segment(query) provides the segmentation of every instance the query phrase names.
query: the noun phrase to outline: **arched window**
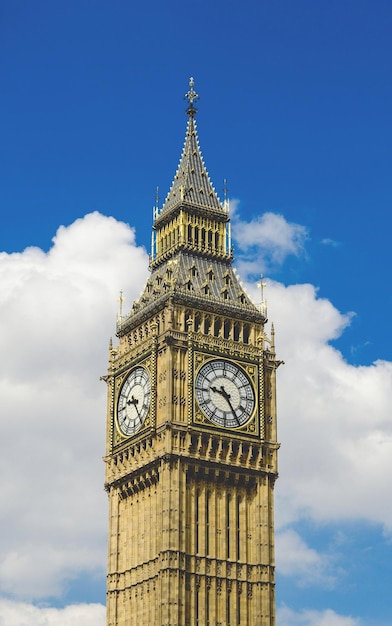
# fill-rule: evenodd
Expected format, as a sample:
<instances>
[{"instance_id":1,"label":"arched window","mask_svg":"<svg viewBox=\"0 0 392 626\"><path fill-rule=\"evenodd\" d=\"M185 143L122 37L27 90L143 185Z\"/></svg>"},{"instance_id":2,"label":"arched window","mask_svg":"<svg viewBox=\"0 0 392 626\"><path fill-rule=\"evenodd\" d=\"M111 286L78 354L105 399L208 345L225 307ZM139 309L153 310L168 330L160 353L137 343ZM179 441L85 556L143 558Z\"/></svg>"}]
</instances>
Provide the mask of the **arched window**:
<instances>
[{"instance_id":1,"label":"arched window","mask_svg":"<svg viewBox=\"0 0 392 626\"><path fill-rule=\"evenodd\" d=\"M192 311L188 310L185 311L184 320L184 329L187 333L188 331L189 321L192 320Z\"/></svg>"},{"instance_id":2,"label":"arched window","mask_svg":"<svg viewBox=\"0 0 392 626\"><path fill-rule=\"evenodd\" d=\"M245 324L244 326L243 333L243 342L245 343L249 343L250 332L250 328L249 324Z\"/></svg>"},{"instance_id":3,"label":"arched window","mask_svg":"<svg viewBox=\"0 0 392 626\"><path fill-rule=\"evenodd\" d=\"M194 317L194 331L197 332L199 331L201 323L201 317L200 313L196 313Z\"/></svg>"}]
</instances>

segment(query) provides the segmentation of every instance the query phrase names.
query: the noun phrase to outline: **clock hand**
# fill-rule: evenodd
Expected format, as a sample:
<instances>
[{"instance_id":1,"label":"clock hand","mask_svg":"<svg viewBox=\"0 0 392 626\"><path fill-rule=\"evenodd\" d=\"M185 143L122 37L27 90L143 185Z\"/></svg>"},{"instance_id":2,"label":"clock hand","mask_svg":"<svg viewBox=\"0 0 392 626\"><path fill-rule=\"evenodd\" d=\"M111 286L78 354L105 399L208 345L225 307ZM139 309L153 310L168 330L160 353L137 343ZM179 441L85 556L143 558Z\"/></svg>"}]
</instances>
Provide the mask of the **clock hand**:
<instances>
[{"instance_id":1,"label":"clock hand","mask_svg":"<svg viewBox=\"0 0 392 626\"><path fill-rule=\"evenodd\" d=\"M229 400L231 396L225 390L223 386L219 387L221 388L219 389L214 386L209 387L212 391L221 395L229 402Z\"/></svg>"},{"instance_id":2,"label":"clock hand","mask_svg":"<svg viewBox=\"0 0 392 626\"><path fill-rule=\"evenodd\" d=\"M211 390L214 392L218 393L223 396L229 406L230 409L238 424L239 425L241 424L240 423L233 406L230 399L231 395L227 392L226 391L223 385L221 385L219 389L214 386L211 386Z\"/></svg>"},{"instance_id":3,"label":"clock hand","mask_svg":"<svg viewBox=\"0 0 392 626\"><path fill-rule=\"evenodd\" d=\"M234 408L230 400L230 394L228 394L225 392L224 396L230 408L230 409L238 424L239 426L240 424L240 423Z\"/></svg>"},{"instance_id":4,"label":"clock hand","mask_svg":"<svg viewBox=\"0 0 392 626\"><path fill-rule=\"evenodd\" d=\"M133 395L131 399L127 401L127 404L130 405L130 404L134 405L134 406L139 417L140 419L140 413L137 405L138 403L138 399L136 399Z\"/></svg>"}]
</instances>

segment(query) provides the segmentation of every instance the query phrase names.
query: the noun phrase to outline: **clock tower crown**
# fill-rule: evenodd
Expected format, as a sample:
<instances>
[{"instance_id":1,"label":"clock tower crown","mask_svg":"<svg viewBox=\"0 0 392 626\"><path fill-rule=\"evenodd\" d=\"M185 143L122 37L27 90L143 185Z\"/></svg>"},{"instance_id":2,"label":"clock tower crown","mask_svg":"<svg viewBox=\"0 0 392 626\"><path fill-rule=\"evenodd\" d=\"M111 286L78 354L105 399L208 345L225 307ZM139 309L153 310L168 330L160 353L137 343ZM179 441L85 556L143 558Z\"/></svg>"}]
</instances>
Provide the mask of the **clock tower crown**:
<instances>
[{"instance_id":1,"label":"clock tower crown","mask_svg":"<svg viewBox=\"0 0 392 626\"><path fill-rule=\"evenodd\" d=\"M210 179L200 150L195 117L197 109L193 106L198 97L194 89L194 80L190 78L190 89L185 97L190 101L187 110L188 119L184 145L178 167L163 206L154 210L154 216L150 262L151 275L140 298L134 302L131 313L126 317L120 317L116 333L121 336L150 315L151 311L173 297L177 300L188 301L195 306L213 311L218 307L234 315L240 312L250 321L267 322L266 307L264 301L258 309L248 297L232 266L233 254L228 199L221 202Z\"/></svg>"}]
</instances>

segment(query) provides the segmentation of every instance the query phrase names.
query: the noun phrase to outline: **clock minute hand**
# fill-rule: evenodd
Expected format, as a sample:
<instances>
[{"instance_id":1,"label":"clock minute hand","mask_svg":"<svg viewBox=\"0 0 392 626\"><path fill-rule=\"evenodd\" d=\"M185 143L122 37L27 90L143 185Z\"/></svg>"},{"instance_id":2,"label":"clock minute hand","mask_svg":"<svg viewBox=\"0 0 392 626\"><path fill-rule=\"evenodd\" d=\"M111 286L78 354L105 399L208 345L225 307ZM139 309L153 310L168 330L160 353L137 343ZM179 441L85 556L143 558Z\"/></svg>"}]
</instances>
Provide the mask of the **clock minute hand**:
<instances>
[{"instance_id":1,"label":"clock minute hand","mask_svg":"<svg viewBox=\"0 0 392 626\"><path fill-rule=\"evenodd\" d=\"M240 423L233 406L230 399L231 395L227 393L222 384L220 390L217 390L225 399L229 406L231 411L237 422L239 426L240 424Z\"/></svg>"}]
</instances>

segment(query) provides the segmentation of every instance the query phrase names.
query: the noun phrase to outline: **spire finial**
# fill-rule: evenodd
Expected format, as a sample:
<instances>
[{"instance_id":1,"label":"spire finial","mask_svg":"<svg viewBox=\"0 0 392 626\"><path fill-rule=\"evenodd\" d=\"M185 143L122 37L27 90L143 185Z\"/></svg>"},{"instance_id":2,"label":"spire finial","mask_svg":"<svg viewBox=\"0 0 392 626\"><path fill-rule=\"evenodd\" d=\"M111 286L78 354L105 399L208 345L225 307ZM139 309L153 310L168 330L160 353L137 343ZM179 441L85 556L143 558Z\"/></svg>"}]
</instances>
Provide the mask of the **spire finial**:
<instances>
[{"instance_id":1,"label":"spire finial","mask_svg":"<svg viewBox=\"0 0 392 626\"><path fill-rule=\"evenodd\" d=\"M195 92L194 87L194 79L192 76L189 80L189 85L190 89L188 91L185 95L185 99L188 99L189 103L189 107L186 111L189 116L193 118L197 111L197 110L194 106L194 102L198 100L199 98L198 94Z\"/></svg>"},{"instance_id":2,"label":"spire finial","mask_svg":"<svg viewBox=\"0 0 392 626\"><path fill-rule=\"evenodd\" d=\"M123 315L123 303L125 299L123 295L123 290L121 288L120 292L120 295L118 299L119 305L119 314L118 318L121 322Z\"/></svg>"},{"instance_id":3,"label":"spire finial","mask_svg":"<svg viewBox=\"0 0 392 626\"><path fill-rule=\"evenodd\" d=\"M263 275L261 275L260 278L260 282L257 284L260 289L261 299L260 310L262 314L263 314L266 319L267 315L267 302L264 298L264 289L267 285L263 280Z\"/></svg>"}]
</instances>

